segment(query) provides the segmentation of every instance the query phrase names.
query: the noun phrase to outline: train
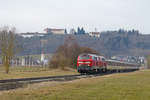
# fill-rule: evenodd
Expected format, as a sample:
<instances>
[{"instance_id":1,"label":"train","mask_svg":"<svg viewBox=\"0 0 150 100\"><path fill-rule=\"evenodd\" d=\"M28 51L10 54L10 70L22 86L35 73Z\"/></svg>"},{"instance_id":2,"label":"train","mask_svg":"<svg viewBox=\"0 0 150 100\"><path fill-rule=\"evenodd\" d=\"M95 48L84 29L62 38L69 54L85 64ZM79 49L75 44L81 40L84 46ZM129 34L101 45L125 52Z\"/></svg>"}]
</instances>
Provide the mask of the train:
<instances>
[{"instance_id":1,"label":"train","mask_svg":"<svg viewBox=\"0 0 150 100\"><path fill-rule=\"evenodd\" d=\"M77 71L82 74L87 73L91 73L89 74L94 73L102 72L104 73L108 71L118 71L118 72L122 71L126 71L129 70L127 71L131 70L129 71L138 70L140 68L140 64L134 63L125 62L113 60L107 59L103 56L97 55L98 54L94 54L82 53L84 54L80 54L77 59Z\"/></svg>"}]
</instances>

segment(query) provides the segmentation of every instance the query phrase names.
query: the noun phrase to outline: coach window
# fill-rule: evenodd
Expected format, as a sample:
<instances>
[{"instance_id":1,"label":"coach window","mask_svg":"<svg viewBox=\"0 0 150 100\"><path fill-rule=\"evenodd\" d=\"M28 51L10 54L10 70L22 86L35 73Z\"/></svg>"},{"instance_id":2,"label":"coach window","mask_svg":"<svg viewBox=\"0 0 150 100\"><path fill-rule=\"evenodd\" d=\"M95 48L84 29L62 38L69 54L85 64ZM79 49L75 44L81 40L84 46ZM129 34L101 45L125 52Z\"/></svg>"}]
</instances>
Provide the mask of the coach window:
<instances>
[{"instance_id":1,"label":"coach window","mask_svg":"<svg viewBox=\"0 0 150 100\"><path fill-rule=\"evenodd\" d=\"M97 57L95 57L96 62L97 61Z\"/></svg>"},{"instance_id":2,"label":"coach window","mask_svg":"<svg viewBox=\"0 0 150 100\"><path fill-rule=\"evenodd\" d=\"M96 56L95 58L96 62L98 60Z\"/></svg>"},{"instance_id":3,"label":"coach window","mask_svg":"<svg viewBox=\"0 0 150 100\"><path fill-rule=\"evenodd\" d=\"M102 58L102 61L105 61L105 58Z\"/></svg>"}]
</instances>

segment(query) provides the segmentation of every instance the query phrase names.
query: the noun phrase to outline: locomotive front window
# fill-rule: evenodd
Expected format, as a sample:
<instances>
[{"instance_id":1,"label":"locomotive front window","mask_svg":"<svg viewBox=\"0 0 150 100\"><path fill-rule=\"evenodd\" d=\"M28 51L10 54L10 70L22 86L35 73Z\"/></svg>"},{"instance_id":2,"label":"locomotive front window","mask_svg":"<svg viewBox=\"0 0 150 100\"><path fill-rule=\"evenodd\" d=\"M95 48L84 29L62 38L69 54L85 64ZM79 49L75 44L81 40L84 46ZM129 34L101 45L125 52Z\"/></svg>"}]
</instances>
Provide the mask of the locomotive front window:
<instances>
[{"instance_id":1,"label":"locomotive front window","mask_svg":"<svg viewBox=\"0 0 150 100\"><path fill-rule=\"evenodd\" d=\"M79 59L89 59L91 58L87 55L83 55L85 56L79 56Z\"/></svg>"}]
</instances>

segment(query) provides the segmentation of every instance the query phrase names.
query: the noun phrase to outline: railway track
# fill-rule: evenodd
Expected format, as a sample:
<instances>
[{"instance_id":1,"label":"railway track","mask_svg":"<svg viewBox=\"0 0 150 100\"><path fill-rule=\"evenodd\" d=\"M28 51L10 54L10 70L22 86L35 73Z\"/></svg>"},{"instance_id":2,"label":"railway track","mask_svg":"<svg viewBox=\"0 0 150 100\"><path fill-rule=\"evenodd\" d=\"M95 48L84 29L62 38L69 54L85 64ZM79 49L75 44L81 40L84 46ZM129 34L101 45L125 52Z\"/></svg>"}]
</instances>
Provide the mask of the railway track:
<instances>
[{"instance_id":1,"label":"railway track","mask_svg":"<svg viewBox=\"0 0 150 100\"><path fill-rule=\"evenodd\" d=\"M12 79L0 80L0 91L14 89L24 87L28 85L29 84L44 82L53 81L59 81L57 82L65 81L69 81L78 79L87 78L101 76L111 74L115 72L106 72L108 73L103 73L88 75L71 75L55 76L44 77L28 78Z\"/></svg>"},{"instance_id":2,"label":"railway track","mask_svg":"<svg viewBox=\"0 0 150 100\"><path fill-rule=\"evenodd\" d=\"M118 73L117 71L108 71L105 73L92 74L88 75L70 75L56 76L42 77L28 78L12 79L0 80L0 91L14 89L24 87L28 85L29 84L44 82L53 81L59 81L57 82L64 81L69 81L78 79L87 78L93 77L102 76L115 73ZM130 72L130 69L129 71L125 71L126 72ZM123 71L121 72L120 73L125 72Z\"/></svg>"},{"instance_id":3,"label":"railway track","mask_svg":"<svg viewBox=\"0 0 150 100\"><path fill-rule=\"evenodd\" d=\"M63 76L54 76L42 77L28 78L12 79L0 80L0 83L4 83L15 82L23 82L28 81L32 82L33 81L34 82L35 81L39 82L37 81L43 81L41 80L45 81L48 80L49 81L54 80L67 78L74 77L78 77L81 75L65 75Z\"/></svg>"}]
</instances>

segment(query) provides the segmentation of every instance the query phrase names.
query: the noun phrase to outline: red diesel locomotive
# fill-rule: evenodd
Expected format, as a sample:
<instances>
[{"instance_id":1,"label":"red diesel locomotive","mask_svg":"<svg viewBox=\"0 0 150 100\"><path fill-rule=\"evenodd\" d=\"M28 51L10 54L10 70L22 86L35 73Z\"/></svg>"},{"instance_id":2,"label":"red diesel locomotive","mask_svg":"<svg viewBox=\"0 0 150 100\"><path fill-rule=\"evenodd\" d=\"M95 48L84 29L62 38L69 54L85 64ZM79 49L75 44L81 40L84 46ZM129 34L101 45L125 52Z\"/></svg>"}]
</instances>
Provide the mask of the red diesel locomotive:
<instances>
[{"instance_id":1,"label":"red diesel locomotive","mask_svg":"<svg viewBox=\"0 0 150 100\"><path fill-rule=\"evenodd\" d=\"M77 69L79 73L93 73L103 71L101 72L106 72L107 70L107 64L104 57L103 56L99 56L95 54L80 54L77 59Z\"/></svg>"}]
</instances>

